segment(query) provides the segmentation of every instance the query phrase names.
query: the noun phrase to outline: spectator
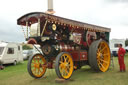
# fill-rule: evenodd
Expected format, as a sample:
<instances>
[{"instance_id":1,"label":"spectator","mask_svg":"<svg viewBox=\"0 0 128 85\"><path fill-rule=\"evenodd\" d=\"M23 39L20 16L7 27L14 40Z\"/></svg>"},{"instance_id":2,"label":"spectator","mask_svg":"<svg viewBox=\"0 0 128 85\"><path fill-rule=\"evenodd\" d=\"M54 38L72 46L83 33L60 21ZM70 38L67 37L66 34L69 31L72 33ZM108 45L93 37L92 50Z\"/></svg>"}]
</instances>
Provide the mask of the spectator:
<instances>
[{"instance_id":1,"label":"spectator","mask_svg":"<svg viewBox=\"0 0 128 85\"><path fill-rule=\"evenodd\" d=\"M118 60L120 68L120 72L125 72L126 71L125 68L124 59L125 51L123 47L122 49L122 44L119 44L118 47L119 47L118 52Z\"/></svg>"}]
</instances>

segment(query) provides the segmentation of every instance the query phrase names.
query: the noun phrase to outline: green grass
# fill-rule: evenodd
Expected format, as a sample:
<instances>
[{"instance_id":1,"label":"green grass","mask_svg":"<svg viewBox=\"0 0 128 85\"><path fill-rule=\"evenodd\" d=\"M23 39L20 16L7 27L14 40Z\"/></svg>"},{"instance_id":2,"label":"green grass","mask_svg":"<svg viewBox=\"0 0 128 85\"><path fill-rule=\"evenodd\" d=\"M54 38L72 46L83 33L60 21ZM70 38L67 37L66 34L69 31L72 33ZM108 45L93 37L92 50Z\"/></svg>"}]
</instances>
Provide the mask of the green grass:
<instances>
[{"instance_id":1,"label":"green grass","mask_svg":"<svg viewBox=\"0 0 128 85\"><path fill-rule=\"evenodd\" d=\"M15 66L11 65L7 66L4 70L0 70L0 85L128 85L128 55L126 55L125 58L125 62L127 71L124 73L117 72L119 71L119 67L117 57L114 58L114 69L111 65L110 68L107 72L103 73L102 72L98 73L95 73L97 72L91 70L89 66L85 66L81 69L76 71L75 70L70 80L67 81L63 83L56 83L55 80L57 77L54 69L50 70L47 70L45 77L41 79L35 79L30 76L27 71L27 61L26 61L23 63L21 63Z\"/></svg>"}]
</instances>

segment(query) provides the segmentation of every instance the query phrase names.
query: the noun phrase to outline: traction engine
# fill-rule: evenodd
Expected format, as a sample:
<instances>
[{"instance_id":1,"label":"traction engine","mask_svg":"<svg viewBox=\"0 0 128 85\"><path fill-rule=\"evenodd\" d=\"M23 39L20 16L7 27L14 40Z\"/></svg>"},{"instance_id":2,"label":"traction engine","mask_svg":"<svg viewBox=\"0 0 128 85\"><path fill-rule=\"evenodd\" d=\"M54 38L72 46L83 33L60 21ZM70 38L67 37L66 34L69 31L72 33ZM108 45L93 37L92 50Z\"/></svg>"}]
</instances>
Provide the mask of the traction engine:
<instances>
[{"instance_id":1,"label":"traction engine","mask_svg":"<svg viewBox=\"0 0 128 85\"><path fill-rule=\"evenodd\" d=\"M110 63L110 51L108 43L109 39L109 32L112 31L108 28L103 27L89 24L67 19L52 15L40 12L32 12L34 13L29 13L21 17L17 20L17 24L23 26L21 27L26 27L26 33L24 30L25 37L28 42L28 44L39 44L42 52L35 54L31 57L29 58L27 70L30 75L35 78L40 78L45 74L46 70L47 69L51 69L55 68L56 73L59 78L68 79L70 78L74 70L80 69L82 66L86 65L90 65L91 68L96 71L105 72L108 70Z\"/></svg>"}]
</instances>

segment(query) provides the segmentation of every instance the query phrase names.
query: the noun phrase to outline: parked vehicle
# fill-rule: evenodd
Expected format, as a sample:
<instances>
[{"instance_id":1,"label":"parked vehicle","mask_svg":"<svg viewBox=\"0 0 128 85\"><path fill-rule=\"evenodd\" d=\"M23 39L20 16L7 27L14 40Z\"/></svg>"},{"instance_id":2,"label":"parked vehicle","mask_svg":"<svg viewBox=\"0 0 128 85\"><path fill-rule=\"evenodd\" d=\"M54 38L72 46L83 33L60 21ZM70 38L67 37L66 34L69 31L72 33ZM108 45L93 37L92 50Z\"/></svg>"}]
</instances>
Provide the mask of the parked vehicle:
<instances>
[{"instance_id":1,"label":"parked vehicle","mask_svg":"<svg viewBox=\"0 0 128 85\"><path fill-rule=\"evenodd\" d=\"M33 55L38 53L42 53L42 51L40 45L36 44L34 44L33 47Z\"/></svg>"},{"instance_id":2,"label":"parked vehicle","mask_svg":"<svg viewBox=\"0 0 128 85\"><path fill-rule=\"evenodd\" d=\"M34 44L32 49L27 50L23 50L23 59L25 60L29 59L29 57L33 55L38 53L42 53L40 46L41 45Z\"/></svg>"},{"instance_id":3,"label":"parked vehicle","mask_svg":"<svg viewBox=\"0 0 128 85\"><path fill-rule=\"evenodd\" d=\"M117 53L119 48L118 45L118 44L122 44L122 47L125 48L125 39L113 39L111 40L110 41L110 46L111 54L114 56L119 56L117 54L119 53Z\"/></svg>"},{"instance_id":4,"label":"parked vehicle","mask_svg":"<svg viewBox=\"0 0 128 85\"><path fill-rule=\"evenodd\" d=\"M79 69L83 66L86 65L90 65L90 67L96 71L105 72L107 71L110 65L110 58L111 56L109 47L108 42L109 44L109 36L111 29L109 28L93 25L72 20L63 18L45 13L39 12L32 12L34 13L29 13L25 15L24 15L17 20L17 24L28 29L24 32L27 37L26 38L29 44L39 44L41 49L42 53L38 53L29 58L28 64L27 66L28 72L32 77L37 78L41 78L45 73L47 68L51 69L55 68L56 73L59 78L68 79L70 78L72 74L74 69ZM36 25L33 33L33 25Z\"/></svg>"},{"instance_id":5,"label":"parked vehicle","mask_svg":"<svg viewBox=\"0 0 128 85\"><path fill-rule=\"evenodd\" d=\"M4 42L0 42L0 62L3 64L8 64L13 63L15 66L18 62L22 62L23 60L22 49L22 45L21 45L17 43L10 43Z\"/></svg>"},{"instance_id":6,"label":"parked vehicle","mask_svg":"<svg viewBox=\"0 0 128 85\"><path fill-rule=\"evenodd\" d=\"M26 60L31 56L33 55L33 50L23 50L23 59Z\"/></svg>"},{"instance_id":7,"label":"parked vehicle","mask_svg":"<svg viewBox=\"0 0 128 85\"><path fill-rule=\"evenodd\" d=\"M128 53L128 46L126 46L125 49Z\"/></svg>"}]
</instances>

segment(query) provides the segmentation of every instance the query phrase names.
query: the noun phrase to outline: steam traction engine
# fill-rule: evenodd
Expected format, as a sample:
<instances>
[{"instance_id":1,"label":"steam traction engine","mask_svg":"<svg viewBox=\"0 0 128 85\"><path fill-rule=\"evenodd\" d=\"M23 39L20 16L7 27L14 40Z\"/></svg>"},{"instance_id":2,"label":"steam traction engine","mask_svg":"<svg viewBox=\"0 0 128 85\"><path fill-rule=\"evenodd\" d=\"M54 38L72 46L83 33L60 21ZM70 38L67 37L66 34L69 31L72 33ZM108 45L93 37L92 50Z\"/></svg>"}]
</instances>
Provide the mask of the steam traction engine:
<instances>
[{"instance_id":1,"label":"steam traction engine","mask_svg":"<svg viewBox=\"0 0 128 85\"><path fill-rule=\"evenodd\" d=\"M41 54L36 54L29 58L28 65L27 69L30 75L35 78L41 78L45 73L47 68L52 69L50 68L55 68L56 73L59 78L68 79L70 78L72 74L74 69L79 69L83 66L86 65L90 65L92 69L103 72L107 71L109 67L110 63L110 50L108 45L109 37L109 32L112 31L108 28L98 26L80 22L63 18L56 16L40 12L32 12L34 13L29 13L21 17L17 20L17 24L22 26L23 28L26 27L26 31L23 30L24 34L26 34L25 37L29 44L39 44L41 48L42 52L39 53Z\"/></svg>"}]
</instances>

